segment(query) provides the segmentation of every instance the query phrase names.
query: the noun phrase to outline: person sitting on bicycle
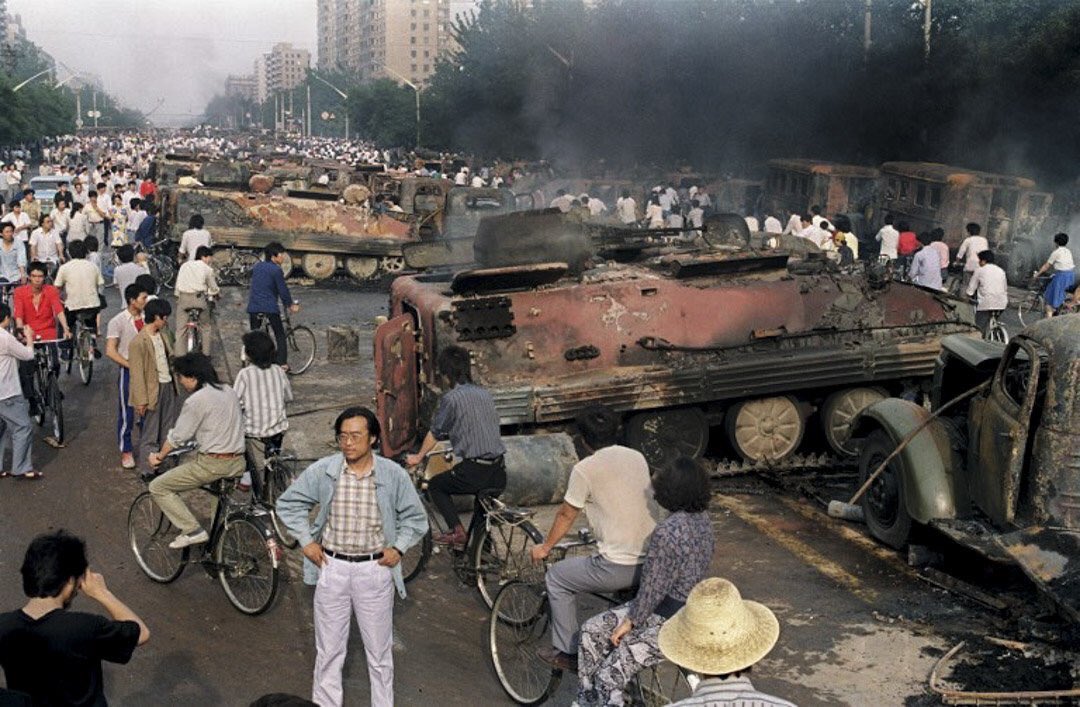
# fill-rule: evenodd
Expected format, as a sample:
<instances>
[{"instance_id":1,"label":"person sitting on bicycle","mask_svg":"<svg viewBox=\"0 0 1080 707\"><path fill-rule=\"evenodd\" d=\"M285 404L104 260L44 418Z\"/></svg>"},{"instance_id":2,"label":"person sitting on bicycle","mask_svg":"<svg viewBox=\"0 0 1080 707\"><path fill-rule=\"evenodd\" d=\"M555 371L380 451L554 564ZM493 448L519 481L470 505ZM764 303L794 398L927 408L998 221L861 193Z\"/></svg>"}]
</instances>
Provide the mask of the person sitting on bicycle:
<instances>
[{"instance_id":1,"label":"person sitting on bicycle","mask_svg":"<svg viewBox=\"0 0 1080 707\"><path fill-rule=\"evenodd\" d=\"M439 353L437 360L438 381L445 392L441 397L430 428L418 452L405 457L407 465L414 466L420 463L439 441L449 439L455 454L463 460L451 470L435 476L427 486L432 501L446 521L448 532L433 536L434 542L462 547L468 536L452 500L451 494L473 494L490 489L500 492L506 487L505 448L500 437L499 419L492 396L488 391L472 382L470 353L459 346L448 346ZM474 513L473 524L479 521Z\"/></svg>"},{"instance_id":2,"label":"person sitting on bicycle","mask_svg":"<svg viewBox=\"0 0 1080 707\"><path fill-rule=\"evenodd\" d=\"M1047 318L1053 317L1055 313L1064 303L1070 289L1075 284L1074 261L1072 254L1067 247L1069 236L1065 233L1057 233L1053 238L1056 247L1051 253L1047 261L1033 274L1037 278L1049 270L1053 269L1053 276L1044 291L1045 311Z\"/></svg>"},{"instance_id":3,"label":"person sitting on bicycle","mask_svg":"<svg viewBox=\"0 0 1080 707\"><path fill-rule=\"evenodd\" d=\"M174 290L176 295L177 313L175 317L177 351L181 354L188 352L184 331L189 320L188 309L199 309L198 318L198 325L201 331L201 344L202 352L209 357L211 349L211 321L209 300L218 295L220 291L211 266L213 253L209 246L199 246L195 259L184 263L179 269Z\"/></svg>"},{"instance_id":4,"label":"person sitting on bicycle","mask_svg":"<svg viewBox=\"0 0 1080 707\"><path fill-rule=\"evenodd\" d=\"M189 220L189 228L182 235L177 255L179 264L199 258L197 250L201 247L213 247L213 240L211 234L204 228L205 222L204 217L200 214L193 214Z\"/></svg>"},{"instance_id":5,"label":"person sitting on bicycle","mask_svg":"<svg viewBox=\"0 0 1080 707\"><path fill-rule=\"evenodd\" d=\"M576 596L588 592L614 592L630 588L638 584L647 541L660 517L660 510L654 498L648 462L640 452L618 444L619 417L605 406L593 405L581 412L576 420L582 444L589 454L576 464L571 472L563 502L545 541L531 550L532 561L541 562L571 528L583 508L596 537L598 553L590 557L576 557L562 560L549 567L545 578L552 614L552 646L542 648L539 653L542 659L558 668L576 671L578 658L578 624Z\"/></svg>"},{"instance_id":6,"label":"person sitting on bicycle","mask_svg":"<svg viewBox=\"0 0 1080 707\"><path fill-rule=\"evenodd\" d=\"M15 289L13 295L13 309L17 327L22 331L28 326L33 332L35 340L54 340L58 338L57 334L56 321L60 322L64 338L69 339L71 335L58 289L53 285L45 283L48 267L45 263L34 262L29 265L28 283ZM34 364L31 360L20 365L20 373L24 386L24 390L29 390ZM48 345L50 360L55 370L59 372L59 359L56 343ZM38 411L32 410L32 415Z\"/></svg>"},{"instance_id":7,"label":"person sitting on bicycle","mask_svg":"<svg viewBox=\"0 0 1080 707\"><path fill-rule=\"evenodd\" d=\"M58 268L54 283L56 287L63 288L66 296L66 318L73 323L78 319L96 336L98 332L98 317L101 310L99 287L104 286L104 279L96 265L86 260L87 252L85 242L75 240L68 248L70 259ZM95 356L100 357L100 353L95 347L94 352Z\"/></svg>"},{"instance_id":8,"label":"person sitting on bicycle","mask_svg":"<svg viewBox=\"0 0 1080 707\"><path fill-rule=\"evenodd\" d=\"M992 314L1000 315L1008 306L1008 288L1006 274L1004 270L995 264L995 254L989 250L983 250L978 255L979 267L972 274L965 293L969 298L977 295L976 318L976 324L980 330L985 331L989 323Z\"/></svg>"},{"instance_id":9,"label":"person sitting on bicycle","mask_svg":"<svg viewBox=\"0 0 1080 707\"><path fill-rule=\"evenodd\" d=\"M220 383L210 358L199 352L190 352L173 360L173 367L181 385L190 395L184 402L174 427L169 431L160 450L149 455L150 465L156 469L171 450L194 441L199 446L194 460L184 463L154 479L148 486L152 498L172 524L181 531L169 545L172 550L206 542L210 538L178 494L218 480L242 475L245 468L243 454L244 450L243 417L239 399L232 388Z\"/></svg>"},{"instance_id":10,"label":"person sitting on bicycle","mask_svg":"<svg viewBox=\"0 0 1080 707\"><path fill-rule=\"evenodd\" d=\"M29 342L33 339L33 331L28 327L24 327L23 336L26 343L18 341L9 330L11 322L11 311L6 304L0 303L0 470L0 477L12 476L22 480L40 480L43 473L34 470L32 460L33 427L31 422L28 397L24 392L32 389L24 387L22 369L23 364L33 362L35 352ZM9 437L12 450L12 461L10 466L2 466Z\"/></svg>"},{"instance_id":11,"label":"person sitting on bicycle","mask_svg":"<svg viewBox=\"0 0 1080 707\"><path fill-rule=\"evenodd\" d=\"M294 400L289 379L282 367L274 364L275 343L265 331L248 331L243 337L243 356L248 364L238 372L233 388L239 397L244 415L244 430L246 438L246 450L251 469L260 474L266 463L266 457L276 454L280 451L289 424L286 412L286 404ZM241 486L252 483L250 473L246 471Z\"/></svg>"},{"instance_id":12,"label":"person sitting on bicycle","mask_svg":"<svg viewBox=\"0 0 1080 707\"><path fill-rule=\"evenodd\" d=\"M27 262L25 248L14 240L14 225L9 222L0 222L0 269L0 282L15 284L25 283Z\"/></svg>"},{"instance_id":13,"label":"person sitting on bicycle","mask_svg":"<svg viewBox=\"0 0 1080 707\"><path fill-rule=\"evenodd\" d=\"M285 280L281 265L286 256L286 249L277 241L266 244L264 248L264 260L253 267L247 309L251 330L260 329L264 317L269 321L276 343L276 364L287 367L287 345L285 332L278 306L278 300L293 313L299 312L300 306L292 298Z\"/></svg>"},{"instance_id":14,"label":"person sitting on bicycle","mask_svg":"<svg viewBox=\"0 0 1080 707\"><path fill-rule=\"evenodd\" d=\"M682 608L691 590L707 575L715 547L715 538L711 520L707 511L711 495L710 476L697 460L682 456L671 465L658 469L652 480L655 501L670 514L657 525L648 542L639 588L634 600L590 618L582 625L578 660L579 690L577 702L581 706L623 704L621 691L637 672L660 662L663 658L657 643L657 635L664 622Z\"/></svg>"},{"instance_id":15,"label":"person sitting on bicycle","mask_svg":"<svg viewBox=\"0 0 1080 707\"><path fill-rule=\"evenodd\" d=\"M116 257L120 264L113 269L113 282L119 293L123 293L129 284L133 284L138 277L143 274L149 274L149 269L143 264L135 261L136 255L133 245L125 244L115 249Z\"/></svg>"}]
</instances>

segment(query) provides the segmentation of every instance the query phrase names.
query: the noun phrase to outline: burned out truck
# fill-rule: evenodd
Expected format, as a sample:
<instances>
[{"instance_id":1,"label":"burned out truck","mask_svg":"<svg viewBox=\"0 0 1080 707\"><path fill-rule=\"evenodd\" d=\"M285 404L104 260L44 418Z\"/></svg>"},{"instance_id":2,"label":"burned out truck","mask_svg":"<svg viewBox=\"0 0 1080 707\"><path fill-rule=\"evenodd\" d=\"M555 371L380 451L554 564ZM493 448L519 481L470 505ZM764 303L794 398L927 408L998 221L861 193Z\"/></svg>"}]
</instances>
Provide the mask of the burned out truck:
<instances>
[{"instance_id":1,"label":"burned out truck","mask_svg":"<svg viewBox=\"0 0 1080 707\"><path fill-rule=\"evenodd\" d=\"M783 463L798 452L811 418L820 419L826 439L838 454L855 455L847 437L848 425L865 406L889 395L928 388L942 336L973 332L971 306L916 286L891 282L872 284L864 278L825 271L800 276L787 270L788 254L702 245L649 247L649 232L625 232L625 239L638 245L636 257L597 263L597 245L583 224L549 209L485 219L472 246L477 263L398 277L391 285L389 320L378 327L375 337L378 412L383 424L383 452L397 456L415 444L436 402L434 361L442 347L460 345L472 352L475 380L492 391L505 433L525 433L561 427L589 404L602 402L623 414L627 439L657 465L680 455L701 456L709 444L712 429L722 426L734 451L748 462ZM740 216L728 221L746 227Z\"/></svg>"},{"instance_id":2,"label":"burned out truck","mask_svg":"<svg viewBox=\"0 0 1080 707\"><path fill-rule=\"evenodd\" d=\"M861 444L860 472L865 481L906 438L911 441L891 460L860 501L870 533L895 549L905 547L914 528L927 525L995 560L1013 561L1075 622L1080 622L1080 314L1043 320L1022 331L1006 345L947 336L936 366L931 410L904 400L890 398L867 407L854 425L853 437ZM944 404L981 384L985 386L953 408L943 409ZM947 414L930 419L937 410Z\"/></svg>"}]
</instances>

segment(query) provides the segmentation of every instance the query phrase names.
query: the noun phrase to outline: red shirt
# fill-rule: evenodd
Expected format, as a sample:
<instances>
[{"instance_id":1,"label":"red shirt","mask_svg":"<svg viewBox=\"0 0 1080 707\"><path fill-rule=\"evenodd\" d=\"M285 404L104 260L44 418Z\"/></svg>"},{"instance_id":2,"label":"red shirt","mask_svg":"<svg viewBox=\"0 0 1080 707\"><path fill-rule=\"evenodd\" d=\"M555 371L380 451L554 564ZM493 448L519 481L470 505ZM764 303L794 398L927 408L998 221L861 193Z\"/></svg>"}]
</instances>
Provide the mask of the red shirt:
<instances>
[{"instance_id":1,"label":"red shirt","mask_svg":"<svg viewBox=\"0 0 1080 707\"><path fill-rule=\"evenodd\" d=\"M156 192L156 186L154 183L147 181L143 181L139 187L139 191L140 197L144 198Z\"/></svg>"},{"instance_id":2,"label":"red shirt","mask_svg":"<svg viewBox=\"0 0 1080 707\"><path fill-rule=\"evenodd\" d=\"M913 254L918 248L919 244L915 233L911 231L904 231L899 234L897 249L898 255L905 256Z\"/></svg>"},{"instance_id":3,"label":"red shirt","mask_svg":"<svg viewBox=\"0 0 1080 707\"><path fill-rule=\"evenodd\" d=\"M16 319L31 327L35 334L43 339L49 340L57 338L56 317L64 311L58 288L48 284L43 285L41 297L36 310L33 305L33 294L31 284L26 284L15 289L13 294L14 312Z\"/></svg>"}]
</instances>

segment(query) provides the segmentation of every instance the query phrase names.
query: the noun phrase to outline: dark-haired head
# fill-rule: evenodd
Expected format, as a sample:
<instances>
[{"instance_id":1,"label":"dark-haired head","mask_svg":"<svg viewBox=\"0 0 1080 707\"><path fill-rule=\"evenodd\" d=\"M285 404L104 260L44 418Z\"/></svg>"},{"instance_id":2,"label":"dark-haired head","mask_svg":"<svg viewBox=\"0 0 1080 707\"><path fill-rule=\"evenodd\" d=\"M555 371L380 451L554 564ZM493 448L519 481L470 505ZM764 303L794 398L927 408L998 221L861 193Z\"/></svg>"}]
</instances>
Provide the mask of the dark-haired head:
<instances>
[{"instance_id":1,"label":"dark-haired head","mask_svg":"<svg viewBox=\"0 0 1080 707\"><path fill-rule=\"evenodd\" d=\"M930 233L924 231L917 234L917 239L919 243L925 246L931 244L932 240Z\"/></svg>"},{"instance_id":2,"label":"dark-haired head","mask_svg":"<svg viewBox=\"0 0 1080 707\"><path fill-rule=\"evenodd\" d=\"M977 257L980 262L988 264L993 264L995 261L995 257L993 252L989 250L983 250L978 253Z\"/></svg>"},{"instance_id":3,"label":"dark-haired head","mask_svg":"<svg viewBox=\"0 0 1080 707\"><path fill-rule=\"evenodd\" d=\"M83 239L89 253L97 252L100 246L99 241L96 236L90 235Z\"/></svg>"},{"instance_id":4,"label":"dark-haired head","mask_svg":"<svg viewBox=\"0 0 1080 707\"><path fill-rule=\"evenodd\" d=\"M931 230L930 235L931 241L934 242L944 241L945 234L944 229L938 227Z\"/></svg>"},{"instance_id":5,"label":"dark-haired head","mask_svg":"<svg viewBox=\"0 0 1080 707\"><path fill-rule=\"evenodd\" d=\"M887 213L884 218L884 223L888 225L889 225L893 224L894 220L894 215L891 213Z\"/></svg>"},{"instance_id":6,"label":"dark-haired head","mask_svg":"<svg viewBox=\"0 0 1080 707\"><path fill-rule=\"evenodd\" d=\"M216 388L220 387L218 376L210 358L201 352L190 352L174 359L174 368L178 375L196 380L196 389L201 389L205 384Z\"/></svg>"},{"instance_id":7,"label":"dark-haired head","mask_svg":"<svg viewBox=\"0 0 1080 707\"><path fill-rule=\"evenodd\" d=\"M471 361L469 352L464 348L457 346L448 346L440 351L436 363L438 374L444 377L449 383L451 387L458 385L472 382L471 373Z\"/></svg>"},{"instance_id":8,"label":"dark-haired head","mask_svg":"<svg viewBox=\"0 0 1080 707\"><path fill-rule=\"evenodd\" d=\"M613 410L603 405L595 404L583 409L575 418L575 422L584 443L592 450L598 450L618 443L619 437L620 418Z\"/></svg>"},{"instance_id":9,"label":"dark-haired head","mask_svg":"<svg viewBox=\"0 0 1080 707\"><path fill-rule=\"evenodd\" d=\"M68 245L68 252L72 259L82 259L86 257L87 252L85 243L79 240L73 240Z\"/></svg>"},{"instance_id":10,"label":"dark-haired head","mask_svg":"<svg viewBox=\"0 0 1080 707\"><path fill-rule=\"evenodd\" d=\"M362 406L354 406L345 409L335 420L334 425L334 432L336 437L339 434L345 421L350 419L359 418L363 418L366 422L366 428L369 435L373 438L372 445L377 445L381 434L381 427L377 417L373 411L366 407Z\"/></svg>"},{"instance_id":11,"label":"dark-haired head","mask_svg":"<svg viewBox=\"0 0 1080 707\"><path fill-rule=\"evenodd\" d=\"M908 221L899 221L896 226L897 230L901 232L905 232L910 231L910 227Z\"/></svg>"},{"instance_id":12,"label":"dark-haired head","mask_svg":"<svg viewBox=\"0 0 1080 707\"><path fill-rule=\"evenodd\" d=\"M195 214L190 217L189 222L189 229L201 229L204 227L205 223L204 217L200 214Z\"/></svg>"},{"instance_id":13,"label":"dark-haired head","mask_svg":"<svg viewBox=\"0 0 1080 707\"><path fill-rule=\"evenodd\" d=\"M708 507L711 496L709 476L700 461L689 457L679 457L670 465L659 468L653 475L652 482L655 498L658 504L669 512L683 511L693 513L705 511Z\"/></svg>"},{"instance_id":14,"label":"dark-haired head","mask_svg":"<svg viewBox=\"0 0 1080 707\"><path fill-rule=\"evenodd\" d=\"M128 304L139 299L141 295L149 294L144 287L137 283L132 283L125 288L124 293L125 303Z\"/></svg>"},{"instance_id":15,"label":"dark-haired head","mask_svg":"<svg viewBox=\"0 0 1080 707\"><path fill-rule=\"evenodd\" d=\"M269 261L281 254L285 252L285 248L280 242L272 241L264 246L264 255L266 260Z\"/></svg>"},{"instance_id":16,"label":"dark-haired head","mask_svg":"<svg viewBox=\"0 0 1080 707\"><path fill-rule=\"evenodd\" d=\"M48 598L60 596L67 584L73 579L77 582L86 572L88 565L85 544L81 539L63 530L37 536L27 548L21 568L23 590L26 596L33 598Z\"/></svg>"},{"instance_id":17,"label":"dark-haired head","mask_svg":"<svg viewBox=\"0 0 1080 707\"><path fill-rule=\"evenodd\" d=\"M11 309L7 304L0 302L0 325L5 325L11 315Z\"/></svg>"},{"instance_id":18,"label":"dark-haired head","mask_svg":"<svg viewBox=\"0 0 1080 707\"><path fill-rule=\"evenodd\" d=\"M133 262L135 254L134 247L130 244L126 244L119 246L116 250L117 257L121 263L129 263Z\"/></svg>"},{"instance_id":19,"label":"dark-haired head","mask_svg":"<svg viewBox=\"0 0 1080 707\"><path fill-rule=\"evenodd\" d=\"M1053 242L1058 246L1066 246L1069 241L1069 237L1065 232L1061 232L1054 235Z\"/></svg>"},{"instance_id":20,"label":"dark-haired head","mask_svg":"<svg viewBox=\"0 0 1080 707\"><path fill-rule=\"evenodd\" d=\"M269 368L274 362L276 346L274 341L265 331L256 330L245 333L242 338L243 348L248 360L258 368L265 369Z\"/></svg>"},{"instance_id":21,"label":"dark-haired head","mask_svg":"<svg viewBox=\"0 0 1080 707\"><path fill-rule=\"evenodd\" d=\"M48 272L48 266L46 263L39 261L34 261L29 264L27 270L28 274L38 273L47 276Z\"/></svg>"},{"instance_id":22,"label":"dark-haired head","mask_svg":"<svg viewBox=\"0 0 1080 707\"><path fill-rule=\"evenodd\" d=\"M965 227L968 234L972 236L978 236L981 232L981 227L978 223L970 222Z\"/></svg>"},{"instance_id":23,"label":"dark-haired head","mask_svg":"<svg viewBox=\"0 0 1080 707\"><path fill-rule=\"evenodd\" d=\"M143 287L148 295L156 293L158 290L158 284L155 278L147 272L136 277L134 283Z\"/></svg>"},{"instance_id":24,"label":"dark-haired head","mask_svg":"<svg viewBox=\"0 0 1080 707\"><path fill-rule=\"evenodd\" d=\"M172 314L172 309L170 304L166 301L160 298L156 298L147 302L143 312L145 324L150 324L159 319L164 319Z\"/></svg>"}]
</instances>

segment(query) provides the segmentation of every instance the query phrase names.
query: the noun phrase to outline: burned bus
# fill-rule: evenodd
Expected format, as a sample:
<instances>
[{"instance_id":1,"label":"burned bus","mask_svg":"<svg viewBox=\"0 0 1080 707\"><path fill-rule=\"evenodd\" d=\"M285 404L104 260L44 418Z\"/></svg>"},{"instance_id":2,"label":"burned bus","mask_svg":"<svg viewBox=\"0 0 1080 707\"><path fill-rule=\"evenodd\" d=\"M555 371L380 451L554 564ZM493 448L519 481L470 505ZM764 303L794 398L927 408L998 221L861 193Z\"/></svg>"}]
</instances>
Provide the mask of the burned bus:
<instances>
[{"instance_id":1,"label":"burned bus","mask_svg":"<svg viewBox=\"0 0 1080 707\"><path fill-rule=\"evenodd\" d=\"M877 195L879 172L877 168L804 159L777 159L768 161L768 173L765 183L761 215L773 215L783 220L792 214L807 214L811 206L818 205L826 218L840 213L851 217L858 233L860 222L872 216Z\"/></svg>"}]
</instances>

